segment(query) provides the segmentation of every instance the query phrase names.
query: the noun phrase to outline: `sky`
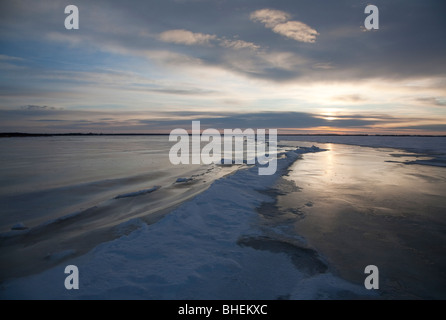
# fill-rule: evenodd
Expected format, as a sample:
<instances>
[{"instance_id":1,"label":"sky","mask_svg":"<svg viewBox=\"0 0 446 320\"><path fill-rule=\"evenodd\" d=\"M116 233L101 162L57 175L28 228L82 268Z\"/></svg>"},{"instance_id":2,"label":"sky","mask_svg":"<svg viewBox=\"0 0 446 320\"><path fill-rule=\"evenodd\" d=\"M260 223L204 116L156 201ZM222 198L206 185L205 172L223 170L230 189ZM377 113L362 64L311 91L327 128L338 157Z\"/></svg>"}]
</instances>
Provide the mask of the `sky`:
<instances>
[{"instance_id":1,"label":"sky","mask_svg":"<svg viewBox=\"0 0 446 320\"><path fill-rule=\"evenodd\" d=\"M410 134L446 135L446 2L437 0L340 0L336 1L306 0L144 0L116 1L0 0L0 132L61 133L167 133L176 128L190 129L192 120L200 120L202 128L232 129L236 128L279 129L279 133L318 134ZM79 29L66 30L64 23L66 18L65 6L75 4L79 10ZM365 29L366 8L371 3L379 9L379 30Z\"/></svg>"}]
</instances>

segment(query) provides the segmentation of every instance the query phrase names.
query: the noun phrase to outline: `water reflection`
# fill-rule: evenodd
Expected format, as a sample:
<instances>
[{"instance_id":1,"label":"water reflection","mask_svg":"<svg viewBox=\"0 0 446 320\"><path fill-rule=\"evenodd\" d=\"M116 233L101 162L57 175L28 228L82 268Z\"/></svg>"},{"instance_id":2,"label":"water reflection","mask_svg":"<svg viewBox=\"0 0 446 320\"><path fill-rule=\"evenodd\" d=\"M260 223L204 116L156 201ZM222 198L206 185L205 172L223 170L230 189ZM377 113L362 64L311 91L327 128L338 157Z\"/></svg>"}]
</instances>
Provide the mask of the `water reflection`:
<instances>
[{"instance_id":1,"label":"water reflection","mask_svg":"<svg viewBox=\"0 0 446 320\"><path fill-rule=\"evenodd\" d=\"M413 298L426 297L446 298L446 278L444 272L446 265L446 220L444 216L446 209L446 168L403 164L413 160L413 155L390 149L379 149L333 144L317 144L328 151L312 154L305 154L304 159L295 163L287 179L294 181L301 190L278 197L278 205L283 210L290 208L300 208L305 218L294 222L295 231L306 238L310 244L323 253L333 264L341 276L360 284L364 281L364 267L372 263L378 266L382 275L382 292L385 297ZM400 162L394 162L396 154Z\"/></svg>"}]
</instances>

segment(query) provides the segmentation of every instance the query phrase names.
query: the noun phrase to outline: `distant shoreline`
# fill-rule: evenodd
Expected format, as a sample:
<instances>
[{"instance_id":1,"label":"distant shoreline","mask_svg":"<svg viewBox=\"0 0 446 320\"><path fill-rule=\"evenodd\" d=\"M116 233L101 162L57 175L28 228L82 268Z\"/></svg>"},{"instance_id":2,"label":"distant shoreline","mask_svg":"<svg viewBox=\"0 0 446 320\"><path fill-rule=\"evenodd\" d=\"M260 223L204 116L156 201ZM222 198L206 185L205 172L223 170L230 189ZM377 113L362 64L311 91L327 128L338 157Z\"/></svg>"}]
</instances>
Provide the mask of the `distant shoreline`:
<instances>
[{"instance_id":1,"label":"distant shoreline","mask_svg":"<svg viewBox=\"0 0 446 320\"><path fill-rule=\"evenodd\" d=\"M44 137L67 136L131 136L168 136L170 133L32 133L10 132L0 133L0 138L17 137ZM389 137L446 137L446 135L418 135L400 134L402 135L394 134L354 134L278 134L278 136L344 136L348 137L355 136L361 136L368 137L366 136Z\"/></svg>"}]
</instances>

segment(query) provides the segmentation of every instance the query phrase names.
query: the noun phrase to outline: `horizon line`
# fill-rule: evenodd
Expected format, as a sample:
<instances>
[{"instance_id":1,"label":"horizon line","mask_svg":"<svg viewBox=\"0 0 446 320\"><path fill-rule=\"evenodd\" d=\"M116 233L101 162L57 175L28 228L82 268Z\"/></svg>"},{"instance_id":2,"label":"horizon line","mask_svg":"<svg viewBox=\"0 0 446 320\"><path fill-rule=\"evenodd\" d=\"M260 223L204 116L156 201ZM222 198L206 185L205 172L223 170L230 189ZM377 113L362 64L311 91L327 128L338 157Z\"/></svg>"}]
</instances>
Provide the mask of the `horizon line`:
<instances>
[{"instance_id":1,"label":"horizon line","mask_svg":"<svg viewBox=\"0 0 446 320\"><path fill-rule=\"evenodd\" d=\"M37 133L15 132L0 132L0 138L17 137L40 137L63 136L167 136L171 133L91 133L93 132L85 133ZM277 136L377 136L410 137L446 137L446 135L440 135L418 134L338 134L332 133L322 134L310 133L306 134L302 133L300 134L296 133L292 134L288 134L278 133ZM189 133L187 134L190 136L193 134Z\"/></svg>"}]
</instances>

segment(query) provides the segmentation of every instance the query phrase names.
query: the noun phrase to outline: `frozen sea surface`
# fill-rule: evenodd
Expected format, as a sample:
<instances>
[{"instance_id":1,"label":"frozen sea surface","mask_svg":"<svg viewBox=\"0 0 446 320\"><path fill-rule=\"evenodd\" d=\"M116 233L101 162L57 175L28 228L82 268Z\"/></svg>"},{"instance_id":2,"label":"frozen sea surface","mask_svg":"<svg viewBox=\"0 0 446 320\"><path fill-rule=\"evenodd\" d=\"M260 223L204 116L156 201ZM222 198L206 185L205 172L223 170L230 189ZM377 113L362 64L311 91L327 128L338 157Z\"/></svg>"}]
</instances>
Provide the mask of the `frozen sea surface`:
<instances>
[{"instance_id":1,"label":"frozen sea surface","mask_svg":"<svg viewBox=\"0 0 446 320\"><path fill-rule=\"evenodd\" d=\"M290 151L279 160L277 176L259 176L256 167L238 171L234 174L216 181L206 190L180 206L160 221L151 225L141 224L140 228L118 239L101 244L85 255L75 258L39 274L3 282L0 293L0 298L63 299L81 298L86 299L260 299L337 298L374 296L361 286L354 285L333 275L323 258L314 250L306 245L304 239L295 234L287 234L278 229L264 230L256 208L264 201L272 201L271 197L261 192L268 189L302 153L320 151L316 148L303 148L296 151ZM67 291L64 287L64 266L69 263L78 266L80 274L80 289Z\"/></svg>"},{"instance_id":2,"label":"frozen sea surface","mask_svg":"<svg viewBox=\"0 0 446 320\"><path fill-rule=\"evenodd\" d=\"M436 137L422 136L281 136L279 140L286 141L298 141L326 143L332 143L383 148L389 148L405 150L410 152L411 159L407 159L407 163L415 163L436 166L446 166L446 137L440 136Z\"/></svg>"},{"instance_id":3,"label":"frozen sea surface","mask_svg":"<svg viewBox=\"0 0 446 320\"><path fill-rule=\"evenodd\" d=\"M446 167L414 164L414 159L418 159L417 163L429 162L429 155L411 153L405 150L363 147L331 143L318 145L328 151L305 155L304 160L295 162L277 188L288 192L277 195L274 205L262 205L260 213L276 216L270 223L277 223L289 219L288 225L298 234L304 237L310 246L326 257L329 262L343 278L357 284L364 283L364 266L373 265L379 266L381 299L446 299L446 293L446 197ZM432 144L430 148L440 154L438 146ZM287 142L292 145L305 145L305 142ZM290 190L290 182L295 188Z\"/></svg>"},{"instance_id":4,"label":"frozen sea surface","mask_svg":"<svg viewBox=\"0 0 446 320\"><path fill-rule=\"evenodd\" d=\"M417 148L409 148L410 143L395 139L392 145L377 145L373 148L320 144L326 151L310 147L314 142L291 141L296 137L286 138L286 156L279 158L276 176L259 176L254 166L216 180L157 222L150 224L141 216L134 216L116 225L114 229L119 238L105 239L87 253L78 255L68 246L55 250L44 258L56 265L34 275L1 281L0 298L5 299L321 299L386 298L443 298L444 242L444 167L409 165L414 160L431 160L442 156L444 140L424 140L425 148L420 142ZM382 290L374 291L365 290L363 268L368 264L377 264L380 268ZM63 285L65 278L64 269L69 263L79 266L81 289L67 291ZM132 200L155 196L160 190L118 200L130 201L119 209L133 209ZM177 189L188 188L188 176L183 174L173 178ZM358 136L355 141L343 142L349 144L371 145L371 139L365 142ZM153 187L148 186L137 190L122 190L113 193L113 197ZM102 212L111 212L116 204L106 202ZM36 244L31 240L26 247L31 248ZM5 235L2 241L8 242L10 237Z\"/></svg>"},{"instance_id":5,"label":"frozen sea surface","mask_svg":"<svg viewBox=\"0 0 446 320\"><path fill-rule=\"evenodd\" d=\"M0 250L0 280L39 272L61 262L59 252L71 252L62 256L66 259L83 254L102 242L114 239L139 227L139 223L133 224L127 221L138 219L147 223L153 223L184 201L202 192L215 180L236 170L239 166L193 165L171 165L168 154L171 146L167 136L94 136L90 137L57 137L11 138L0 139L2 154L0 158ZM121 227L123 223L127 223L125 228Z\"/></svg>"}]
</instances>

